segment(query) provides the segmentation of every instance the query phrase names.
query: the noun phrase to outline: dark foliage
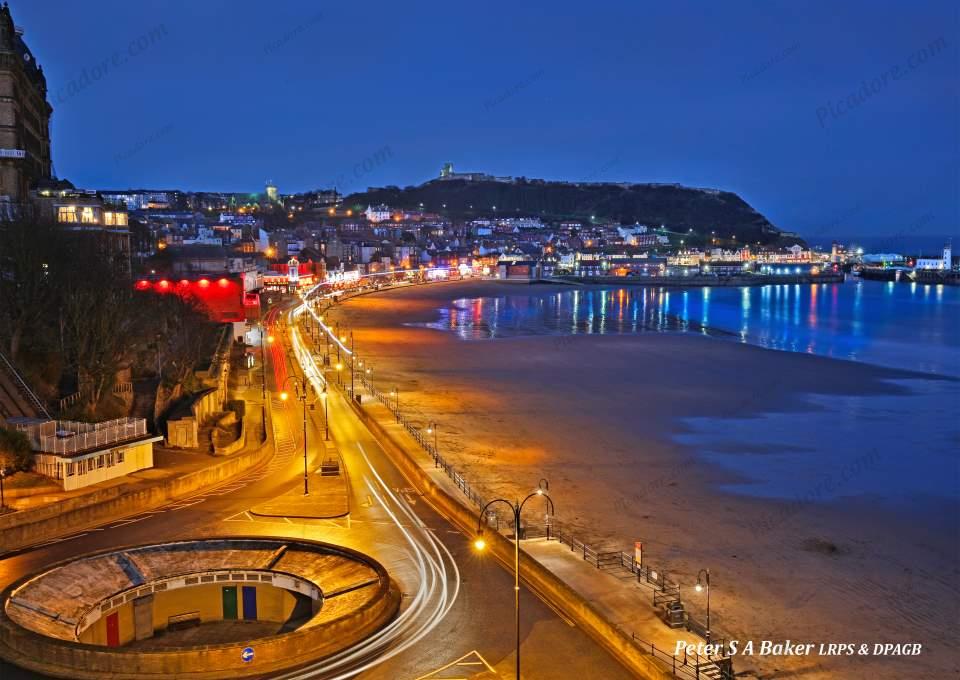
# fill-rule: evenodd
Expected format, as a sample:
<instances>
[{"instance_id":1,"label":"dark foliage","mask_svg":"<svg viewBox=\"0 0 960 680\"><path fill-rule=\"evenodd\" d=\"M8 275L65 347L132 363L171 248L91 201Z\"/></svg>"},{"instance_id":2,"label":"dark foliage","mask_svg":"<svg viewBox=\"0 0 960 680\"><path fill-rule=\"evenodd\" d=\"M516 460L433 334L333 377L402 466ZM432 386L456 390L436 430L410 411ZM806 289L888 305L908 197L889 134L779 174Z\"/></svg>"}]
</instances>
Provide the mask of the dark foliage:
<instances>
[{"instance_id":1,"label":"dark foliage","mask_svg":"<svg viewBox=\"0 0 960 680\"><path fill-rule=\"evenodd\" d=\"M641 223L653 227L664 225L671 231L707 234L713 230L719 238L736 237L739 242L768 244L778 240L780 231L736 194L732 192L658 184L570 183L520 179L512 183L491 181L435 180L416 187L385 187L347 196L345 203L362 208L383 203L395 207L414 209L423 203L426 210L446 212L456 218L497 215L504 216L536 216L548 219L610 220L625 224Z\"/></svg>"}]
</instances>

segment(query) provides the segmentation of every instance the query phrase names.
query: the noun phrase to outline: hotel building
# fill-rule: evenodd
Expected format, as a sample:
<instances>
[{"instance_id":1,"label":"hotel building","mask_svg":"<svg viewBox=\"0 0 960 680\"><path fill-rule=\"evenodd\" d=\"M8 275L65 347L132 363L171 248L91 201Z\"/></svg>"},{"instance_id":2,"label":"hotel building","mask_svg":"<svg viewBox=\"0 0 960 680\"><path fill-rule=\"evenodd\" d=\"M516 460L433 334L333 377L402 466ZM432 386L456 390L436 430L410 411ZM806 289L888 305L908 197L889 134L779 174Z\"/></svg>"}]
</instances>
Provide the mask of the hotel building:
<instances>
[{"instance_id":1,"label":"hotel building","mask_svg":"<svg viewBox=\"0 0 960 680\"><path fill-rule=\"evenodd\" d=\"M40 180L52 177L50 133L50 118L53 110L47 99L47 84L42 69L23 40L22 30L15 26L8 6L5 2L0 8L0 219L11 219L19 216L28 203L30 189Z\"/></svg>"}]
</instances>

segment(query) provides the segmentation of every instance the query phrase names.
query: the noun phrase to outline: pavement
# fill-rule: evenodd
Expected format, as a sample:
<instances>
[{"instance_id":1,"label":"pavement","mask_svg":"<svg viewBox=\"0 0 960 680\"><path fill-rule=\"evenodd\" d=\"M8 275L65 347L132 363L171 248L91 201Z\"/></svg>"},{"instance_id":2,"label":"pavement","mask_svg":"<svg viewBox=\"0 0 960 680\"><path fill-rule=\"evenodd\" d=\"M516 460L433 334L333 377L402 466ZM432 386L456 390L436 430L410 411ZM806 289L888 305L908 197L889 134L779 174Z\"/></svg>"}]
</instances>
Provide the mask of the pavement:
<instances>
[{"instance_id":1,"label":"pavement","mask_svg":"<svg viewBox=\"0 0 960 680\"><path fill-rule=\"evenodd\" d=\"M343 475L326 476L315 472L308 476L308 495L304 495L302 480L297 481L286 493L252 507L249 512L253 515L264 517L284 517L304 519L332 519L344 517L350 512L348 483Z\"/></svg>"}]
</instances>

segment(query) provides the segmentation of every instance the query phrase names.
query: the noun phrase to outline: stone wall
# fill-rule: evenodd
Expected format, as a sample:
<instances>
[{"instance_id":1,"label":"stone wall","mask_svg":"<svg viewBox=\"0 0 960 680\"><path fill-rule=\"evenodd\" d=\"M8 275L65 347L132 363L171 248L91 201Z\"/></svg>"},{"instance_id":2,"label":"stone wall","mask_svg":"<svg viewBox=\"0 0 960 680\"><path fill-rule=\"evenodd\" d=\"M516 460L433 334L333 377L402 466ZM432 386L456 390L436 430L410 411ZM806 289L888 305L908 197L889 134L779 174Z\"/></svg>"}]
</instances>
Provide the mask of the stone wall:
<instances>
[{"instance_id":1,"label":"stone wall","mask_svg":"<svg viewBox=\"0 0 960 680\"><path fill-rule=\"evenodd\" d=\"M260 447L199 470L145 487L126 492L122 487L111 487L30 510L0 516L0 553L45 541L95 523L148 510L175 499L225 481L266 461L272 453L272 429L267 421L266 439Z\"/></svg>"}]
</instances>

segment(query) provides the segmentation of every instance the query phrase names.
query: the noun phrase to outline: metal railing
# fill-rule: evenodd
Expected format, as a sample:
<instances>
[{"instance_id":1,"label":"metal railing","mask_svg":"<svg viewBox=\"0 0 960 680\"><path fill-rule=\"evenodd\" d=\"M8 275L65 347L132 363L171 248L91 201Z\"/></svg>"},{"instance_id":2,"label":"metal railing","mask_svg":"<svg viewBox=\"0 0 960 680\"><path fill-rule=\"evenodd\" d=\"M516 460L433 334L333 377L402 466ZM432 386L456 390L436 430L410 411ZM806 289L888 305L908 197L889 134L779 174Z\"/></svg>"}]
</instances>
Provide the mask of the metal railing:
<instances>
[{"instance_id":1,"label":"metal railing","mask_svg":"<svg viewBox=\"0 0 960 680\"><path fill-rule=\"evenodd\" d=\"M663 649L658 649L655 644L644 640L631 633L631 637L635 644L669 668L673 677L677 678L697 680L735 680L729 657L725 655L721 658L709 658L695 653L690 655L685 651L681 656Z\"/></svg>"},{"instance_id":2,"label":"metal railing","mask_svg":"<svg viewBox=\"0 0 960 680\"><path fill-rule=\"evenodd\" d=\"M568 545L572 551L599 570L604 569L623 568L636 575L638 584L646 584L654 589L653 605L658 608L662 602L680 602L680 586L666 577L665 571L636 561L632 554L617 550L602 550L600 546L584 542L555 520L542 523L522 523L520 529L521 541L541 537ZM442 470L472 504L481 510L487 502L469 482L464 475L440 454L431 437L425 436L424 431L398 407L395 395L380 391L364 371L355 378L371 395L385 406L395 419L433 460L436 468ZM640 639L631 633L633 641L669 667L675 678L681 678L733 680L732 664L727 657L713 659L697 655L695 657L674 655ZM499 532L505 529L514 532L513 520L504 520L498 512L488 509L487 525ZM696 625L688 629L706 639L705 630ZM350 392L346 386L343 391Z\"/></svg>"},{"instance_id":3,"label":"metal railing","mask_svg":"<svg viewBox=\"0 0 960 680\"><path fill-rule=\"evenodd\" d=\"M99 423L86 423L71 421L49 421L39 425L39 447L41 452L60 454L70 454L108 446L115 443L147 435L146 419L126 417Z\"/></svg>"},{"instance_id":4,"label":"metal railing","mask_svg":"<svg viewBox=\"0 0 960 680\"><path fill-rule=\"evenodd\" d=\"M17 370L2 352L0 352L0 368L6 373L29 404L36 410L37 414L49 418L51 417L44 404L28 385Z\"/></svg>"},{"instance_id":5,"label":"metal railing","mask_svg":"<svg viewBox=\"0 0 960 680\"><path fill-rule=\"evenodd\" d=\"M79 391L58 399L58 413L62 414L66 410L73 405L79 402L83 397L83 393Z\"/></svg>"}]
</instances>

